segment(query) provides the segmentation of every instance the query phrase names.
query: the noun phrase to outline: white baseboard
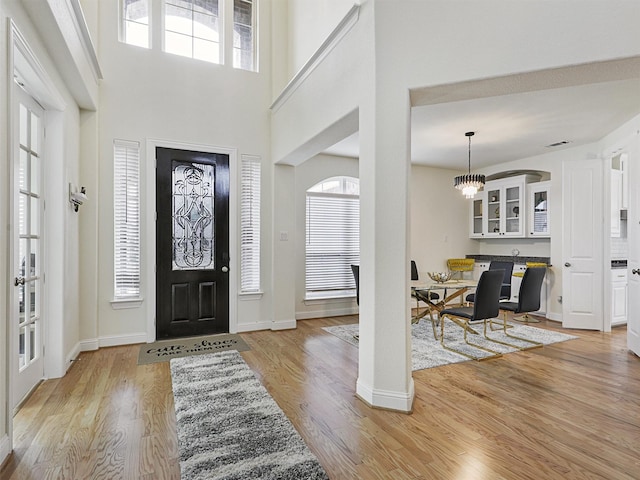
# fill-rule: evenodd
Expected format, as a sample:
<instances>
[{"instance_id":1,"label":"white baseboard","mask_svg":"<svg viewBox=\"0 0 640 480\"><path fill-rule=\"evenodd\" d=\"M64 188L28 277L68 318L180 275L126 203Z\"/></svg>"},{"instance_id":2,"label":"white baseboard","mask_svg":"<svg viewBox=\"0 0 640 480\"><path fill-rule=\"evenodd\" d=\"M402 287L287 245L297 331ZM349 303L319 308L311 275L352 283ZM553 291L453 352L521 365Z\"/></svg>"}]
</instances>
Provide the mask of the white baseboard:
<instances>
[{"instance_id":1,"label":"white baseboard","mask_svg":"<svg viewBox=\"0 0 640 480\"><path fill-rule=\"evenodd\" d=\"M10 454L11 452L11 443L8 435L5 434L1 439L0 437L0 464L1 466Z\"/></svg>"},{"instance_id":2,"label":"white baseboard","mask_svg":"<svg viewBox=\"0 0 640 480\"><path fill-rule=\"evenodd\" d=\"M94 339L89 339L83 340L79 342L80 346L80 350L81 352L98 350L99 346L99 339L97 338L92 338Z\"/></svg>"},{"instance_id":3,"label":"white baseboard","mask_svg":"<svg viewBox=\"0 0 640 480\"><path fill-rule=\"evenodd\" d=\"M308 319L329 317L350 315L354 315L358 314L359 310L357 307L344 307L346 308L326 309L314 311L308 311L296 312L295 316L297 320L304 320Z\"/></svg>"},{"instance_id":4,"label":"white baseboard","mask_svg":"<svg viewBox=\"0 0 640 480\"><path fill-rule=\"evenodd\" d=\"M356 387L356 394L364 401L371 406L379 408L403 412L411 412L415 393L413 379L410 379L409 392L398 392L375 389L366 386L358 379Z\"/></svg>"},{"instance_id":5,"label":"white baseboard","mask_svg":"<svg viewBox=\"0 0 640 480\"><path fill-rule=\"evenodd\" d=\"M546 314L546 318L550 320L558 322L562 322L562 314L560 313L555 313L549 312Z\"/></svg>"},{"instance_id":6,"label":"white baseboard","mask_svg":"<svg viewBox=\"0 0 640 480\"><path fill-rule=\"evenodd\" d=\"M145 331L140 333L122 335L104 336L99 338L99 348L106 347L135 344L143 343L147 343L147 335Z\"/></svg>"},{"instance_id":7,"label":"white baseboard","mask_svg":"<svg viewBox=\"0 0 640 480\"><path fill-rule=\"evenodd\" d=\"M263 330L267 330L271 328L271 322L251 322L253 323L238 324L235 333L247 332Z\"/></svg>"},{"instance_id":8,"label":"white baseboard","mask_svg":"<svg viewBox=\"0 0 640 480\"><path fill-rule=\"evenodd\" d=\"M72 364L76 359L82 350L82 347L81 342L78 342L69 353L66 358L65 367L65 373L70 368Z\"/></svg>"},{"instance_id":9,"label":"white baseboard","mask_svg":"<svg viewBox=\"0 0 640 480\"><path fill-rule=\"evenodd\" d=\"M291 320L275 321L271 322L270 326L271 330L275 330L294 329L298 326L297 325L295 318Z\"/></svg>"}]
</instances>

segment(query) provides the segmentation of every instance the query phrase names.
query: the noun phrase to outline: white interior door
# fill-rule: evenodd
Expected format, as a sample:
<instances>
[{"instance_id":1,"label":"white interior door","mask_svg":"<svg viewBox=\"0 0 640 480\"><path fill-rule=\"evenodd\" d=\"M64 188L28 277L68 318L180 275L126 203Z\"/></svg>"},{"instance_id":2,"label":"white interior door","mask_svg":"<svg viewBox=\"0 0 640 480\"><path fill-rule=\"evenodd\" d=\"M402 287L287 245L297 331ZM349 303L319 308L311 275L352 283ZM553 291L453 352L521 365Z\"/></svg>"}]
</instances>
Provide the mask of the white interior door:
<instances>
[{"instance_id":1,"label":"white interior door","mask_svg":"<svg viewBox=\"0 0 640 480\"><path fill-rule=\"evenodd\" d=\"M636 187L640 184L640 139L637 134L630 146L627 166L629 187L628 192L628 218L627 222L628 244L628 301L627 324L627 336L628 348L640 357L640 189Z\"/></svg>"},{"instance_id":2,"label":"white interior door","mask_svg":"<svg viewBox=\"0 0 640 480\"><path fill-rule=\"evenodd\" d=\"M592 160L568 161L563 162L563 178L562 182L563 208L562 271L563 327L568 328L602 330L603 326L604 281L603 274L603 246L604 230L609 233L608 224L605 229L603 218L603 161L599 159Z\"/></svg>"},{"instance_id":3,"label":"white interior door","mask_svg":"<svg viewBox=\"0 0 640 480\"><path fill-rule=\"evenodd\" d=\"M20 88L16 88L15 129L13 168L13 195L14 203L12 224L14 291L12 306L12 338L14 357L12 407L16 407L44 376L42 308L42 254L44 250L42 242L43 208L42 182L43 108Z\"/></svg>"}]
</instances>

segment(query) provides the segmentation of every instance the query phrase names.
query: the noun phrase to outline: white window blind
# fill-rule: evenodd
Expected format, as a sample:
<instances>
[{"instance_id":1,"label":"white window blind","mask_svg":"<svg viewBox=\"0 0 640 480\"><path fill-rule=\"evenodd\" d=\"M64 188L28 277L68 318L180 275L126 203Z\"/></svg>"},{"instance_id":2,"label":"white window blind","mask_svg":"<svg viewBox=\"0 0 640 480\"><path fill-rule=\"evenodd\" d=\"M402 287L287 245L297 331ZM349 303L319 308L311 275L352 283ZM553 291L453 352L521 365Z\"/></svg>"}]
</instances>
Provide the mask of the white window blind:
<instances>
[{"instance_id":1,"label":"white window blind","mask_svg":"<svg viewBox=\"0 0 640 480\"><path fill-rule=\"evenodd\" d=\"M241 231L241 293L258 292L260 288L260 190L261 167L260 157L246 155L242 155L241 160L241 219L240 223Z\"/></svg>"},{"instance_id":2,"label":"white window blind","mask_svg":"<svg viewBox=\"0 0 640 480\"><path fill-rule=\"evenodd\" d=\"M351 264L359 264L359 195L307 191L306 218L306 298L345 294L355 295L355 284L351 268ZM348 181L341 184L348 185Z\"/></svg>"},{"instance_id":3,"label":"white window blind","mask_svg":"<svg viewBox=\"0 0 640 480\"><path fill-rule=\"evenodd\" d=\"M125 299L138 298L140 294L140 154L140 147L138 142L119 140L114 140L114 209L115 237L114 268L115 280L114 299Z\"/></svg>"}]
</instances>

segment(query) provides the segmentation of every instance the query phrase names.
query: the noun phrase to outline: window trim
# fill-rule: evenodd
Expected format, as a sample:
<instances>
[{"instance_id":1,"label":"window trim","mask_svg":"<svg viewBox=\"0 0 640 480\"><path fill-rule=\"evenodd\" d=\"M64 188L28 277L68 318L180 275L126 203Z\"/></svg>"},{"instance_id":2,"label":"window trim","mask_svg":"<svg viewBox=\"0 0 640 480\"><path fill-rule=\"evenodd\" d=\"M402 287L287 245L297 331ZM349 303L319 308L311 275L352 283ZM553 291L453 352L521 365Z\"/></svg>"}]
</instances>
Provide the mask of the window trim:
<instances>
[{"instance_id":1,"label":"window trim","mask_svg":"<svg viewBox=\"0 0 640 480\"><path fill-rule=\"evenodd\" d=\"M262 295L261 274L261 228L262 224L261 205L261 190L262 168L260 156L242 154L241 158L240 187L240 252L239 295ZM251 237L251 244L248 248L249 252L247 257L243 254L244 246L243 240L246 234ZM251 275L254 279L249 287L244 286L245 275ZM249 216L248 221L251 225L245 225L245 215ZM245 212L246 208L250 208L251 212ZM252 272L246 272L247 267Z\"/></svg>"},{"instance_id":2,"label":"window trim","mask_svg":"<svg viewBox=\"0 0 640 480\"><path fill-rule=\"evenodd\" d=\"M333 288L325 289L309 289L309 232L312 225L309 218L310 210L313 206L309 203L310 199L332 199L338 201L342 199L346 201L344 207L355 200L357 204L357 220L349 222L347 227L358 230L354 236L354 231L348 232L346 236L352 241L357 236L358 247L357 252L358 261L354 258L351 262L359 263L360 248L359 243L359 219L360 215L359 200L359 188L357 194L326 191L322 191L322 184L340 180L340 191L345 192L348 183L357 183L359 187L359 178L343 175L326 178L307 189L305 193L305 230L304 299L305 303L310 302L323 302L356 297L355 281L350 270L346 273L338 273L339 278ZM344 209L345 219L354 213ZM341 268L340 262L336 261L335 266ZM336 246L340 247L344 246L336 242ZM340 254L348 254L347 249ZM344 234L339 238L345 238ZM347 282L348 286L344 283L339 282ZM323 227L322 231L327 231Z\"/></svg>"},{"instance_id":3,"label":"window trim","mask_svg":"<svg viewBox=\"0 0 640 480\"><path fill-rule=\"evenodd\" d=\"M113 144L114 165L113 192L114 249L113 294L113 298L111 303L113 308L132 308L142 301L142 276L141 261L142 257L141 238L141 155L139 142L118 139L114 139ZM118 224L120 212L124 207L125 215L129 215L129 207L128 202L133 202L133 208L131 212L135 224L123 234L126 238L131 235L131 239L120 240L119 231L122 227ZM134 250L130 255L135 259L120 259L119 251L123 248ZM122 284L134 285L133 290L137 289L137 293L130 294L118 293L126 286ZM126 282L119 282L119 276L129 278ZM125 194L121 196L118 192L124 190ZM127 273L121 271L123 265ZM132 264L120 265L131 261ZM135 193L128 193L131 188ZM124 154L125 160L119 157ZM133 161L130 167L129 160ZM125 166L121 165L124 160ZM134 174L134 178L129 177Z\"/></svg>"}]
</instances>

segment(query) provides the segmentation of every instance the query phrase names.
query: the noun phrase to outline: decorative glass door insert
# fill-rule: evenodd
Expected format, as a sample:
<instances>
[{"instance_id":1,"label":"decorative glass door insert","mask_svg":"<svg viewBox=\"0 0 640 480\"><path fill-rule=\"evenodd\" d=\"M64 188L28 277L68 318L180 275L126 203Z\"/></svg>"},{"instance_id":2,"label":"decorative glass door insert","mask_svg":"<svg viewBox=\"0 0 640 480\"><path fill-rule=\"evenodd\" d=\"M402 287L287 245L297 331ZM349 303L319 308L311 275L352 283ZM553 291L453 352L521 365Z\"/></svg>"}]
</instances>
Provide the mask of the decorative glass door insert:
<instances>
[{"instance_id":1,"label":"decorative glass door insert","mask_svg":"<svg viewBox=\"0 0 640 480\"><path fill-rule=\"evenodd\" d=\"M215 166L205 164L188 164L174 161L172 166L173 254L173 270L213 270L215 266L214 243L214 204Z\"/></svg>"}]
</instances>

